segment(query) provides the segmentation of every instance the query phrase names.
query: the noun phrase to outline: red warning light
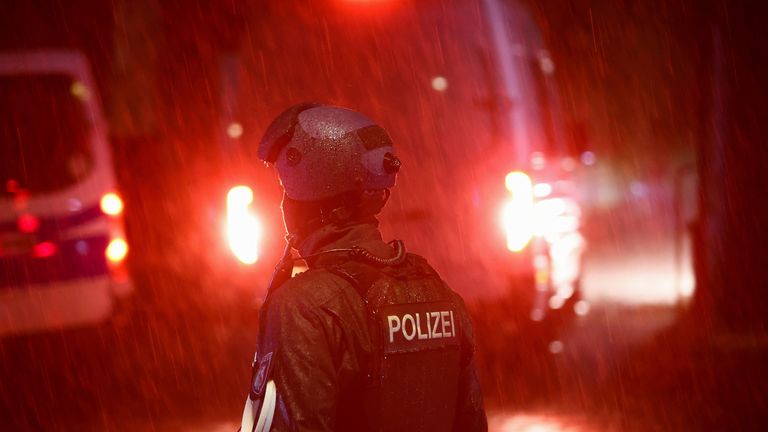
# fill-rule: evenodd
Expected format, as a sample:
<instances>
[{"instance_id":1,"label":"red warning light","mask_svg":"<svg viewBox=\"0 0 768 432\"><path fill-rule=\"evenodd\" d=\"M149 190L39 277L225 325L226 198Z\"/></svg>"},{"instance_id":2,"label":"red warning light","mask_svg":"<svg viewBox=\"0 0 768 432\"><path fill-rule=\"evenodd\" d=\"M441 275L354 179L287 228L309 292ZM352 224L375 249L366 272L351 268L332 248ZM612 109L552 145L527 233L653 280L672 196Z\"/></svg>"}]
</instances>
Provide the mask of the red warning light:
<instances>
[{"instance_id":1,"label":"red warning light","mask_svg":"<svg viewBox=\"0 0 768 432\"><path fill-rule=\"evenodd\" d=\"M46 258L51 256L56 253L56 246L53 242L49 241L45 241L37 244L33 247L33 256L39 258Z\"/></svg>"},{"instance_id":2,"label":"red warning light","mask_svg":"<svg viewBox=\"0 0 768 432\"><path fill-rule=\"evenodd\" d=\"M33 215L29 214L24 214L19 217L17 221L17 226L20 232L25 233L32 233L36 232L39 228L40 224L39 219Z\"/></svg>"}]
</instances>

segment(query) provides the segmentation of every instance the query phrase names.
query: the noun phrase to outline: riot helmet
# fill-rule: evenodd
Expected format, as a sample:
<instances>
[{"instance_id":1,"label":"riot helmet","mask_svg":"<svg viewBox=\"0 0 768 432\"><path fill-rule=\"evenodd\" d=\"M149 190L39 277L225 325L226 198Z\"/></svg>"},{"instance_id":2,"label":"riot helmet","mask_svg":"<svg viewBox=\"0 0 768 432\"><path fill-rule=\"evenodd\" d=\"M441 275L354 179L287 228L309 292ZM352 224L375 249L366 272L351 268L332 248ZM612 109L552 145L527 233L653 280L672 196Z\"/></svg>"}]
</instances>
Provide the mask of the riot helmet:
<instances>
[{"instance_id":1,"label":"riot helmet","mask_svg":"<svg viewBox=\"0 0 768 432\"><path fill-rule=\"evenodd\" d=\"M328 223L353 219L362 214L378 213L389 195L388 189L395 185L396 175L400 167L400 161L394 154L392 140L384 129L366 116L350 109L315 103L302 103L291 107L283 112L271 123L259 145L258 157L275 166L284 190L283 211L288 233L305 235L307 231Z\"/></svg>"},{"instance_id":2,"label":"riot helmet","mask_svg":"<svg viewBox=\"0 0 768 432\"><path fill-rule=\"evenodd\" d=\"M258 156L267 162L275 164L287 197L299 201L317 201L352 191L386 189L394 186L396 174L401 162L394 156L392 142L386 131L365 115L345 108L313 103L303 103L291 107L279 115L268 128L259 146Z\"/></svg>"}]
</instances>

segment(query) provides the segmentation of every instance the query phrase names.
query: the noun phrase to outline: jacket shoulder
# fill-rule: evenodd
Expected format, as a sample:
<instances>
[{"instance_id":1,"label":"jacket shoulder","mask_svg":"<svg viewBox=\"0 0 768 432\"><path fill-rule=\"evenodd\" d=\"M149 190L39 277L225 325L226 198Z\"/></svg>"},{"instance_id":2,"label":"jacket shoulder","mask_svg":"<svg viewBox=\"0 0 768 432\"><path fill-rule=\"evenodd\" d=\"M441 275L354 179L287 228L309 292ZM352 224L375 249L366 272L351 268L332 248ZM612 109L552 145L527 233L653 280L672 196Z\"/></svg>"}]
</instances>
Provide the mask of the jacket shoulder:
<instances>
[{"instance_id":1,"label":"jacket shoulder","mask_svg":"<svg viewBox=\"0 0 768 432\"><path fill-rule=\"evenodd\" d=\"M311 307L317 307L322 305L340 294L344 288L344 280L323 268L317 268L308 270L295 276L286 282L269 296L269 307L280 307L284 305Z\"/></svg>"},{"instance_id":2,"label":"jacket shoulder","mask_svg":"<svg viewBox=\"0 0 768 432\"><path fill-rule=\"evenodd\" d=\"M439 274L429 263L425 257L416 254L408 253L407 261L410 268L409 272L413 275L424 277L432 277L439 280L443 289L447 292L449 297L463 310L465 310L466 306L464 301L460 294L453 290L442 278Z\"/></svg>"}]
</instances>

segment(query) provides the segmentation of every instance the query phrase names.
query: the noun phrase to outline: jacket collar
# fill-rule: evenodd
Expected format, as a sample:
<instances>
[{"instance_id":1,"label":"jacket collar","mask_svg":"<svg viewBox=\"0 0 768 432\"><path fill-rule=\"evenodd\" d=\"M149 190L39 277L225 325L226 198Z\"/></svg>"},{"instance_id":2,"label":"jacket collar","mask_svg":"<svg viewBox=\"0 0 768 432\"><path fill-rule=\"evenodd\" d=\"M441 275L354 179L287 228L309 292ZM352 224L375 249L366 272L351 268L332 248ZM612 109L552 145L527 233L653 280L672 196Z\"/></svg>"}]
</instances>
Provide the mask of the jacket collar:
<instances>
[{"instance_id":1,"label":"jacket collar","mask_svg":"<svg viewBox=\"0 0 768 432\"><path fill-rule=\"evenodd\" d=\"M343 227L338 227L331 224L318 229L301 242L298 248L300 255L306 256L334 249L348 249L354 247L360 247L379 257L388 258L395 256L394 249L382 240L382 236L378 228L378 223L375 219L371 222L361 223ZM341 252L339 254L331 253L325 254L307 261L310 268L339 260Z\"/></svg>"}]
</instances>

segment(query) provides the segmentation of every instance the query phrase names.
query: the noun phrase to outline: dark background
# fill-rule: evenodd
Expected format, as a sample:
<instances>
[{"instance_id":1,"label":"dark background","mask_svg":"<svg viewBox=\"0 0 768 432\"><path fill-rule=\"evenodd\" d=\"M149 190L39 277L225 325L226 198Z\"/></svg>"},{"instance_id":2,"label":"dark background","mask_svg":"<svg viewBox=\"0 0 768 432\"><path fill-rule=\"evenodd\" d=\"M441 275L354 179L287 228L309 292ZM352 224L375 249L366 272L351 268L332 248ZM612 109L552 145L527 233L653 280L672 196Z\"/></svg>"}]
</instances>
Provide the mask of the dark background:
<instances>
[{"instance_id":1,"label":"dark background","mask_svg":"<svg viewBox=\"0 0 768 432\"><path fill-rule=\"evenodd\" d=\"M691 306L675 313L675 324L635 345L620 346L622 356L591 359L588 368L578 367L578 355L555 359L537 350L536 341L552 336L535 332L519 336L515 351L481 335L495 332L494 310L476 306L480 363L488 405L496 412L516 412L532 409L594 419L595 430L758 430L765 426L768 304L767 181L764 168L767 155L765 15L758 5L747 2L693 1L568 1L529 2L555 60L572 151L592 150L611 162L622 176L673 182L680 167L690 167L698 177L699 216L687 227L695 240L694 259L697 287ZM10 337L0 340L0 424L12 430L173 430L238 417L248 377L257 306L251 298L238 302L210 297L200 280L184 270L195 263L168 259L180 246L170 227L186 216L207 177L222 175L224 163L209 163L224 156L209 149L220 133L209 120L218 117L219 100L204 84L218 82L217 55L240 49L240 42L258 20L315 20L324 3L223 1L51 1L6 2L0 8L0 50L56 45L82 47L90 57L110 123L113 154L126 201L129 235L140 239L130 255L141 301L127 301L113 320L95 329L72 330L34 337ZM589 328L597 339L627 330L618 323L621 310L598 315L616 326ZM285 42L278 39L251 50L266 53ZM665 312L645 309L637 320L656 319ZM616 213L596 211L595 220L612 220ZM263 107L262 118L280 107Z\"/></svg>"}]
</instances>

